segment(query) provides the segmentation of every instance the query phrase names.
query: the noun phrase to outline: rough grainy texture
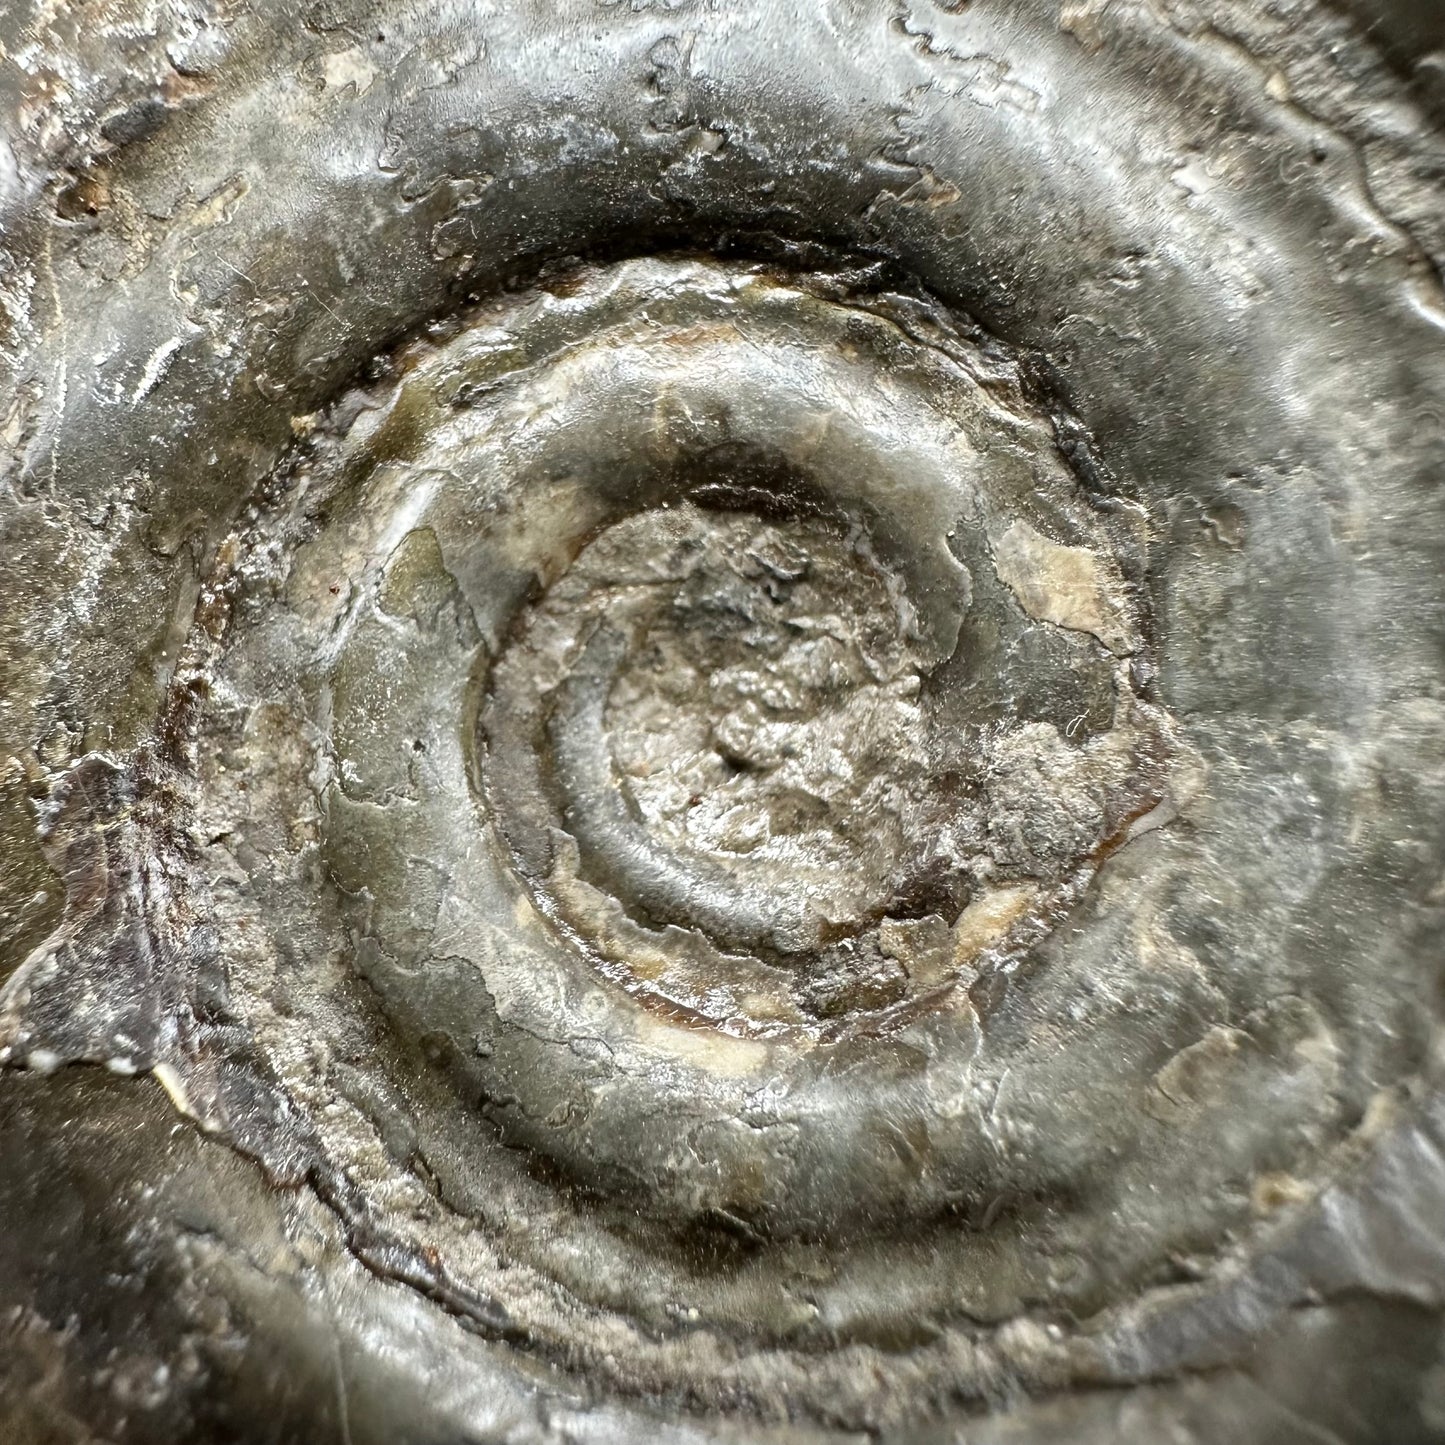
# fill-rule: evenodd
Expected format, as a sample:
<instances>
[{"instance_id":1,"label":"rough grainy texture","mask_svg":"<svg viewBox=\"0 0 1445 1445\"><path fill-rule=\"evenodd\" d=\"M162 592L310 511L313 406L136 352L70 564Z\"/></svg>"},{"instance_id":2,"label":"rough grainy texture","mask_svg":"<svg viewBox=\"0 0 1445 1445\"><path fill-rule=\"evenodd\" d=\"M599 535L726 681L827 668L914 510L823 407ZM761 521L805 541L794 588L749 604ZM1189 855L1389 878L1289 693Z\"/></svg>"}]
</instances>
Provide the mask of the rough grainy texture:
<instances>
[{"instance_id":1,"label":"rough grainy texture","mask_svg":"<svg viewBox=\"0 0 1445 1445\"><path fill-rule=\"evenodd\" d=\"M22 2L0 20L0 1438L20 1442L1009 1441L1445 1441L1445 1107L1440 935L1445 919L1445 138L1445 21L1411 0L623 0L140 4Z\"/></svg>"}]
</instances>

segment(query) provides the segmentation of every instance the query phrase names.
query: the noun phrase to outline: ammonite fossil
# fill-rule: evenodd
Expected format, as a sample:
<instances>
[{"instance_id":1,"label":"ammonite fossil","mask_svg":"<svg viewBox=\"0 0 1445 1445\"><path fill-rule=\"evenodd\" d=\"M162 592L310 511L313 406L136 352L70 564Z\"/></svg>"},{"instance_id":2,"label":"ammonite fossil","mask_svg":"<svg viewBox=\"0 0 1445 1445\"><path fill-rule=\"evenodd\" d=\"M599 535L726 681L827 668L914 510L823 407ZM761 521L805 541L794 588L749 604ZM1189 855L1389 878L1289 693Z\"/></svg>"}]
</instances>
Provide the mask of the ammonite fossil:
<instances>
[{"instance_id":1,"label":"ammonite fossil","mask_svg":"<svg viewBox=\"0 0 1445 1445\"><path fill-rule=\"evenodd\" d=\"M45 5L27 0L0 17L0 342L4 342L0 736L0 1437L7 1441L643 1441L1445 1441L1445 1126L1440 1077L1445 856L1444 20L1426 5L1273 0L570 0Z\"/></svg>"}]
</instances>

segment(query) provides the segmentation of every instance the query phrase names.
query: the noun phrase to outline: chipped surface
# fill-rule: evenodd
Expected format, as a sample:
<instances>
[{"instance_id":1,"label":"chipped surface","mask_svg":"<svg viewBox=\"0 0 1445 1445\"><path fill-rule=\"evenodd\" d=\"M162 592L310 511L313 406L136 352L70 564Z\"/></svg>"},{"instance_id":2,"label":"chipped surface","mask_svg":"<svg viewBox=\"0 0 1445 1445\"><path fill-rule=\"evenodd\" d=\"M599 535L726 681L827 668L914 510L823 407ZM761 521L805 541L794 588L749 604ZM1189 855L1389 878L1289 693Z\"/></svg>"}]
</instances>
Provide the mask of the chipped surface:
<instances>
[{"instance_id":1,"label":"chipped surface","mask_svg":"<svg viewBox=\"0 0 1445 1445\"><path fill-rule=\"evenodd\" d=\"M1023 521L1015 521L993 543L993 561L998 575L1031 618L1090 634L1116 654L1126 654L1130 645L1119 593L1121 582L1095 553L1086 548L1063 545L1046 537Z\"/></svg>"}]
</instances>

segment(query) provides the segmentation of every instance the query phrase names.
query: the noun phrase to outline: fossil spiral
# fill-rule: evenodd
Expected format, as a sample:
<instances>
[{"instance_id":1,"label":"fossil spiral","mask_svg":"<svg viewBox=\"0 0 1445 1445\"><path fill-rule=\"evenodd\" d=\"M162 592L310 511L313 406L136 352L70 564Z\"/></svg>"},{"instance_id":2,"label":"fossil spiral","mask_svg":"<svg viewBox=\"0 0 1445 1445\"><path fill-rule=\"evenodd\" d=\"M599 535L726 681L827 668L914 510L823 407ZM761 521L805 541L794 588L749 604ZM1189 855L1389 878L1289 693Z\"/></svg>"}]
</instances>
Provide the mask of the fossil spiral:
<instances>
[{"instance_id":1,"label":"fossil spiral","mask_svg":"<svg viewBox=\"0 0 1445 1445\"><path fill-rule=\"evenodd\" d=\"M4 341L0 744L0 1195L13 1238L0 1244L1 1398L17 1440L908 1440L1445 1440L1441 925L1445 922L1445 563L1441 24L1422 8L1247 0L569 0L564 4L323 0L307 9L204 0L184 10L100 0L71 16L36 2L0 19L0 340Z\"/></svg>"}]
</instances>

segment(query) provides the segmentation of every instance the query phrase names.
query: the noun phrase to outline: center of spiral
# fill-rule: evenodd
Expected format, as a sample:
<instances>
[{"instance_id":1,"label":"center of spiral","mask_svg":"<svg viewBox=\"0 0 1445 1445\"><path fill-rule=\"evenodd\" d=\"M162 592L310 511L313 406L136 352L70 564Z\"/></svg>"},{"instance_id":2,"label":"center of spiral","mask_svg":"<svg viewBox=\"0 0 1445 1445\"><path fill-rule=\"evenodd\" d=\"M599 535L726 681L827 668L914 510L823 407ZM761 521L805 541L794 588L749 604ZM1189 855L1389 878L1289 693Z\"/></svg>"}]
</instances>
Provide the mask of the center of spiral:
<instances>
[{"instance_id":1,"label":"center of spiral","mask_svg":"<svg viewBox=\"0 0 1445 1445\"><path fill-rule=\"evenodd\" d=\"M687 504L638 512L601 531L526 617L515 641L495 670L486 724L492 739L492 789L512 848L555 912L606 954L626 936L633 949L649 932L670 955L675 995L679 956L698 966L688 995L715 994L719 975L751 976L748 1011L776 1012L787 994L809 1014L888 1004L907 991L907 967L879 944L879 921L930 918L935 945L969 893L962 852L949 829L950 800L940 792L915 621L901 579L877 557L865 527L846 518L808 515L772 518ZM517 759L542 760L534 779Z\"/></svg>"},{"instance_id":2,"label":"center of spiral","mask_svg":"<svg viewBox=\"0 0 1445 1445\"><path fill-rule=\"evenodd\" d=\"M860 528L848 533L817 519L778 524L743 514L712 515L686 507L640 514L608 530L584 552L533 631L587 637L569 683L556 696L550 727L566 804L589 875L602 877L652 922L702 927L721 945L797 956L860 927L867 917L887 910L908 848L908 815L924 803L928 767L918 659L909 643L907 608L896 581L879 567Z\"/></svg>"}]
</instances>

